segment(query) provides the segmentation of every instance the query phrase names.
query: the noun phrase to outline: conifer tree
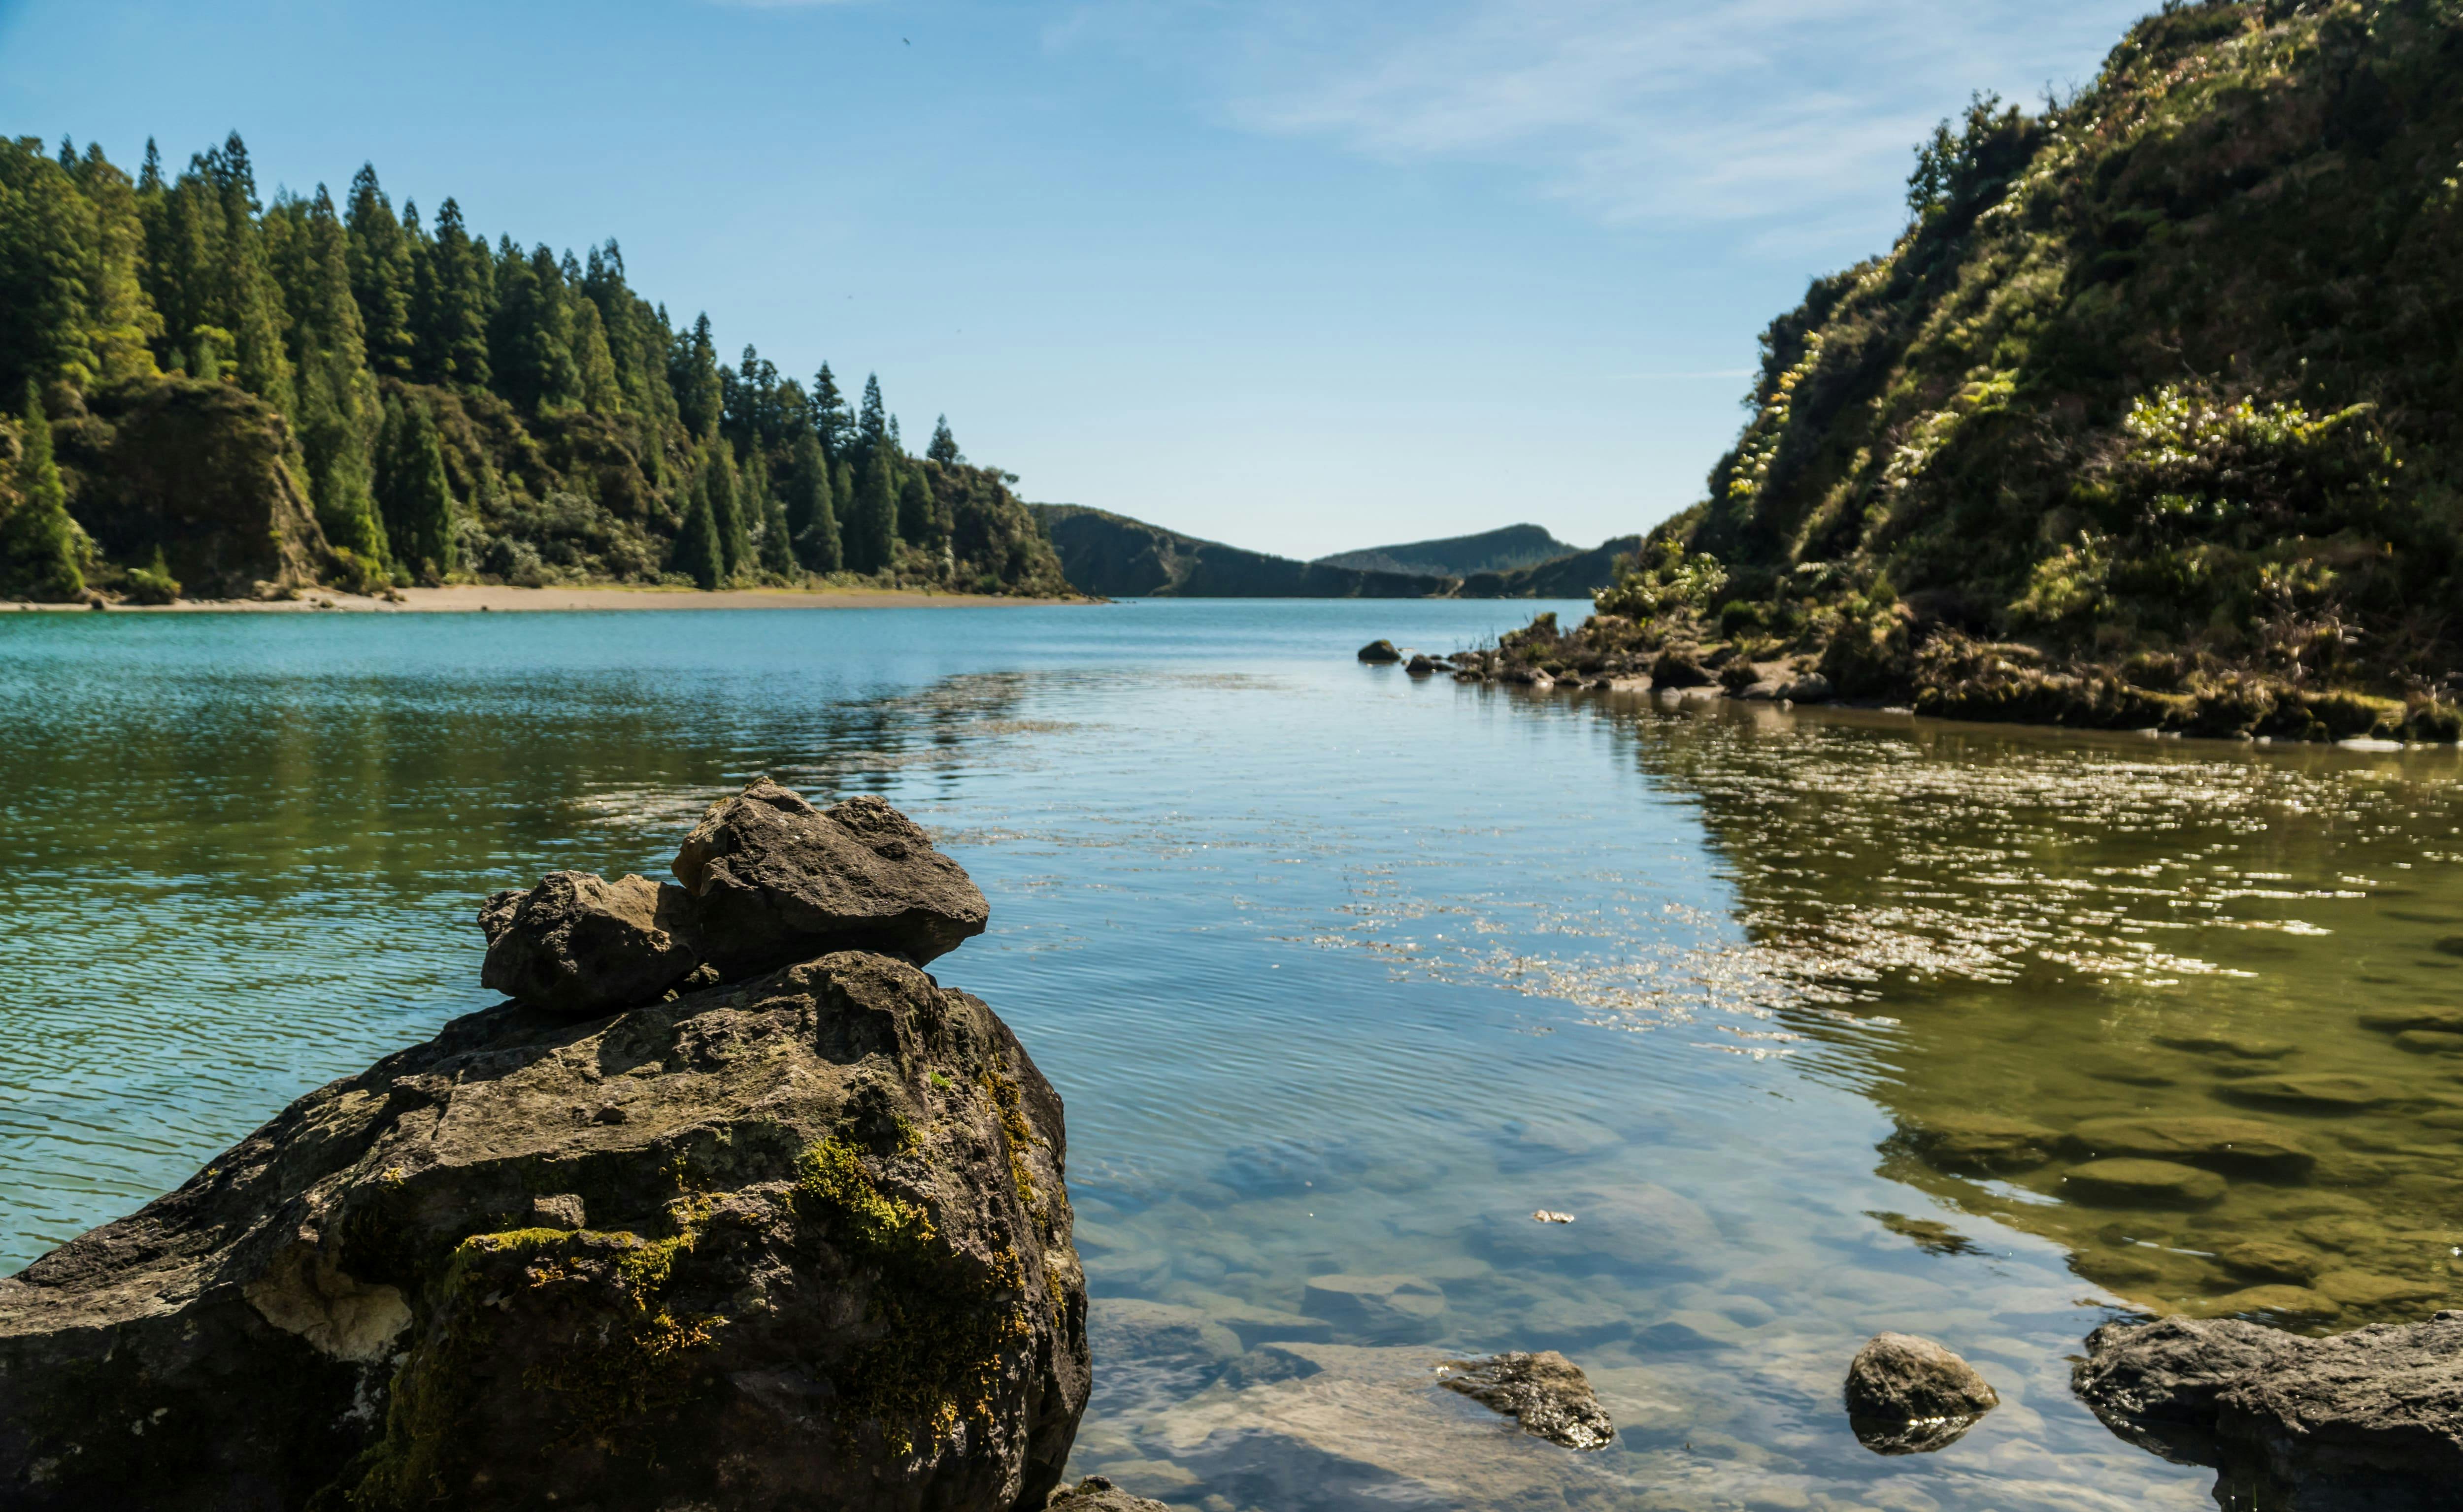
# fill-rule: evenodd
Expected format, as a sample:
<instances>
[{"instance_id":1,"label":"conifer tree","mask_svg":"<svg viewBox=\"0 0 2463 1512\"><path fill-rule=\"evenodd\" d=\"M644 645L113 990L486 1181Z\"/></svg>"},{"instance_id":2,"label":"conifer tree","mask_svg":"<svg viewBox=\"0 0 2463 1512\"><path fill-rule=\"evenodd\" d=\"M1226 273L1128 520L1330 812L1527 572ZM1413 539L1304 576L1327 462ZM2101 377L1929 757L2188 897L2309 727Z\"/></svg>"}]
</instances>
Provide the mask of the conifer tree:
<instances>
[{"instance_id":1,"label":"conifer tree","mask_svg":"<svg viewBox=\"0 0 2463 1512\"><path fill-rule=\"evenodd\" d=\"M428 381L486 387L492 374L488 345L488 318L494 304L493 261L484 241L469 236L456 201L448 197L439 208L435 227L415 269L413 298L419 376Z\"/></svg>"},{"instance_id":2,"label":"conifer tree","mask_svg":"<svg viewBox=\"0 0 2463 1512\"><path fill-rule=\"evenodd\" d=\"M928 461L947 465L963 464L964 458L948 426L945 414L936 420L936 426L926 454Z\"/></svg>"},{"instance_id":3,"label":"conifer tree","mask_svg":"<svg viewBox=\"0 0 2463 1512\"><path fill-rule=\"evenodd\" d=\"M211 323L230 333L237 381L287 416L297 412L294 371L283 338L284 318L280 292L271 270L258 219L260 209L251 164L242 138L233 131L223 147L200 158L200 169L221 200L221 260L212 279L216 318Z\"/></svg>"},{"instance_id":4,"label":"conifer tree","mask_svg":"<svg viewBox=\"0 0 2463 1512\"><path fill-rule=\"evenodd\" d=\"M67 512L65 489L54 461L52 429L36 384L30 379L26 385L18 475L20 498L15 508L0 520L0 593L34 600L64 601L76 598L85 591L77 549L79 531Z\"/></svg>"},{"instance_id":5,"label":"conifer tree","mask_svg":"<svg viewBox=\"0 0 2463 1512\"><path fill-rule=\"evenodd\" d=\"M678 412L688 432L697 439L715 435L723 408L713 339L707 313L698 317L689 335L679 335L671 344L668 365L669 379Z\"/></svg>"},{"instance_id":6,"label":"conifer tree","mask_svg":"<svg viewBox=\"0 0 2463 1512\"><path fill-rule=\"evenodd\" d=\"M327 190L320 184L313 202L287 201L266 219L269 257L288 296L291 359L297 374L298 410L292 416L306 464L312 498L328 539L361 559L361 572L373 572L384 561L385 548L373 493L372 451L381 416L375 381L365 363L360 306L350 279L348 235Z\"/></svg>"},{"instance_id":7,"label":"conifer tree","mask_svg":"<svg viewBox=\"0 0 2463 1512\"><path fill-rule=\"evenodd\" d=\"M569 319L564 305L561 270L544 245L526 257L507 240L497 259L497 300L489 328L491 369L497 390L522 409L534 413L555 413L579 404L580 376L572 356Z\"/></svg>"},{"instance_id":8,"label":"conifer tree","mask_svg":"<svg viewBox=\"0 0 2463 1512\"><path fill-rule=\"evenodd\" d=\"M888 568L894 560L897 536L897 502L888 445L880 443L869 447L855 491L854 507L846 540L848 565L859 573L875 573Z\"/></svg>"},{"instance_id":9,"label":"conifer tree","mask_svg":"<svg viewBox=\"0 0 2463 1512\"><path fill-rule=\"evenodd\" d=\"M14 388L30 380L47 381L92 373L97 360L86 339L86 247L91 237L91 211L68 176L34 141L0 142L0 377Z\"/></svg>"},{"instance_id":10,"label":"conifer tree","mask_svg":"<svg viewBox=\"0 0 2463 1512\"><path fill-rule=\"evenodd\" d=\"M95 378L106 381L154 376L158 369L149 343L163 334L163 321L145 295L140 274L145 241L136 190L125 176L104 157L98 143L90 143L86 154L69 172L90 208L92 228L84 274L86 296L84 345L91 356Z\"/></svg>"},{"instance_id":11,"label":"conifer tree","mask_svg":"<svg viewBox=\"0 0 2463 1512\"><path fill-rule=\"evenodd\" d=\"M809 402L812 423L824 457L834 467L847 461L854 435L854 421L841 392L827 362L823 362L817 373Z\"/></svg>"},{"instance_id":12,"label":"conifer tree","mask_svg":"<svg viewBox=\"0 0 2463 1512\"><path fill-rule=\"evenodd\" d=\"M578 386L577 394L583 408L602 417L614 417L625 410L625 398L597 302L578 292L572 299L572 356Z\"/></svg>"},{"instance_id":13,"label":"conifer tree","mask_svg":"<svg viewBox=\"0 0 2463 1512\"><path fill-rule=\"evenodd\" d=\"M689 576L702 591L714 591L725 576L722 550L710 505L705 474L697 473L690 485L687 506L668 570Z\"/></svg>"},{"instance_id":14,"label":"conifer tree","mask_svg":"<svg viewBox=\"0 0 2463 1512\"><path fill-rule=\"evenodd\" d=\"M412 242L381 188L373 164L363 164L352 182L347 216L349 278L360 312L368 366L379 376L407 378L413 375L417 345L412 324L413 287Z\"/></svg>"},{"instance_id":15,"label":"conifer tree","mask_svg":"<svg viewBox=\"0 0 2463 1512\"><path fill-rule=\"evenodd\" d=\"M868 375L857 426L856 453L859 465L866 464L888 437L888 421L877 375Z\"/></svg>"},{"instance_id":16,"label":"conifer tree","mask_svg":"<svg viewBox=\"0 0 2463 1512\"><path fill-rule=\"evenodd\" d=\"M784 578L793 578L799 567L793 549L792 535L783 503L774 492L764 490L762 497L763 530L758 551L760 564L764 572Z\"/></svg>"},{"instance_id":17,"label":"conifer tree","mask_svg":"<svg viewBox=\"0 0 2463 1512\"><path fill-rule=\"evenodd\" d=\"M831 471L816 432L808 427L796 440L788 473L785 521L797 560L810 571L825 573L839 571L843 564Z\"/></svg>"},{"instance_id":18,"label":"conifer tree","mask_svg":"<svg viewBox=\"0 0 2463 1512\"><path fill-rule=\"evenodd\" d=\"M719 542L723 575L731 579L751 566L752 554L745 512L741 506L732 448L723 438L714 439L706 455L702 476L712 521Z\"/></svg>"},{"instance_id":19,"label":"conifer tree","mask_svg":"<svg viewBox=\"0 0 2463 1512\"><path fill-rule=\"evenodd\" d=\"M390 534L393 558L406 572L427 582L438 582L457 569L454 506L440 435L425 402L414 400L407 403L388 399L386 403L384 436L378 477L378 498Z\"/></svg>"}]
</instances>

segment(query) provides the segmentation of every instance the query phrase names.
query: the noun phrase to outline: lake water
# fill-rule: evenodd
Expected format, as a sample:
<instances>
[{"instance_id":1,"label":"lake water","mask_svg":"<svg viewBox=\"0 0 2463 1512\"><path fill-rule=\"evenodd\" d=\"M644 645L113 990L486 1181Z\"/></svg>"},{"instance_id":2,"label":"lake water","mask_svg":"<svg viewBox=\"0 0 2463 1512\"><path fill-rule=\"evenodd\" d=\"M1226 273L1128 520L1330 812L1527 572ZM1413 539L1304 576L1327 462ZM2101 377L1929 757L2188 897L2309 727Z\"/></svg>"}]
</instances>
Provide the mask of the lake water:
<instances>
[{"instance_id":1,"label":"lake water","mask_svg":"<svg viewBox=\"0 0 2463 1512\"><path fill-rule=\"evenodd\" d=\"M2069 1398L2066 1355L2118 1307L2251 1310L2306 1328L2422 1315L2461 1292L2463 819L2456 752L2261 747L1923 724L1903 717L1467 687L1352 661L1372 636L1439 651L1482 640L1549 604L1143 602L1093 608L421 616L21 615L0 619L1 968L0 1258L9 1267L166 1189L294 1096L479 1005L477 898L556 867L658 875L702 805L766 771L819 796L878 790L931 827L992 899L992 928L934 968L1003 1012L1067 1101L1078 1236L1097 1301L1098 1389L1073 1467L1204 1512L1384 1507L2123 1508L2208 1506L2212 1477L2123 1445ZM1849 1435L1836 1391L1857 1345L1885 1328L1927 1333L1966 1353L2005 1404L1941 1454L1878 1458ZM1427 1382L1446 1351L1558 1348L1586 1369L1622 1430L1612 1448L1580 1457L1514 1434Z\"/></svg>"}]
</instances>

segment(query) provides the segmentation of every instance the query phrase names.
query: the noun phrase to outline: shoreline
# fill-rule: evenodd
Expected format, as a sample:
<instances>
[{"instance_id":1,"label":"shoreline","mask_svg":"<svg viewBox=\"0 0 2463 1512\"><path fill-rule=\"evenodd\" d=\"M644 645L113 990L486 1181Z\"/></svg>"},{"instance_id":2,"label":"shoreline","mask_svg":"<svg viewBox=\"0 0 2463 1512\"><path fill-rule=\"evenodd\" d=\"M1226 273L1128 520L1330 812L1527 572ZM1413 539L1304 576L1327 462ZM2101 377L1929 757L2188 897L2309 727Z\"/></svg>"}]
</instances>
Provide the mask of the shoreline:
<instances>
[{"instance_id":1,"label":"shoreline","mask_svg":"<svg viewBox=\"0 0 2463 1512\"><path fill-rule=\"evenodd\" d=\"M603 585L535 589L512 586L460 585L397 590L399 600L319 588L303 590L293 599L181 599L167 605L108 604L109 613L156 614L239 613L430 613L723 610L841 610L927 608L1035 607L1101 602L1096 599L967 594L883 589L744 589L708 592L687 588ZM0 606L0 612L94 612L92 603L16 603Z\"/></svg>"}]
</instances>

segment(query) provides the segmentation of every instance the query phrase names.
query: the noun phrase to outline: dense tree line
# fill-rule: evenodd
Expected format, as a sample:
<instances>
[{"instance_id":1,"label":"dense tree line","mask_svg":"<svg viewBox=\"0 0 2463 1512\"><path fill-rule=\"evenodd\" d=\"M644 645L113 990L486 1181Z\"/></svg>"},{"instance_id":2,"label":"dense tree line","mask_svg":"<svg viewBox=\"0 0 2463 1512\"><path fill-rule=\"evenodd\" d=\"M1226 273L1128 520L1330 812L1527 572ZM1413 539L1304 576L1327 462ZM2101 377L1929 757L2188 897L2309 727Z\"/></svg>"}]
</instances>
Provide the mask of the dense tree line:
<instances>
[{"instance_id":1,"label":"dense tree line","mask_svg":"<svg viewBox=\"0 0 2463 1512\"><path fill-rule=\"evenodd\" d=\"M967 466L944 418L925 457L906 454L874 378L852 406L827 363L807 383L782 374L752 345L723 363L707 315L681 327L631 287L614 240L577 255L475 232L449 197L428 213L388 198L373 167L362 167L338 204L326 188L262 201L245 144L236 133L170 177L151 142L134 179L93 145L0 142L0 396L25 397L20 422L0 429L16 455L0 486L0 594L74 597L97 572L115 582L144 566L112 561L83 526L77 470L54 462L52 427L98 455L110 429L85 419L87 401L125 404L132 385L218 384L245 392L287 421L286 464L322 532L317 575L351 588L477 578L515 582L685 577L701 586L797 582L837 572L980 591L1060 592L1057 562L997 471Z\"/></svg>"}]
</instances>

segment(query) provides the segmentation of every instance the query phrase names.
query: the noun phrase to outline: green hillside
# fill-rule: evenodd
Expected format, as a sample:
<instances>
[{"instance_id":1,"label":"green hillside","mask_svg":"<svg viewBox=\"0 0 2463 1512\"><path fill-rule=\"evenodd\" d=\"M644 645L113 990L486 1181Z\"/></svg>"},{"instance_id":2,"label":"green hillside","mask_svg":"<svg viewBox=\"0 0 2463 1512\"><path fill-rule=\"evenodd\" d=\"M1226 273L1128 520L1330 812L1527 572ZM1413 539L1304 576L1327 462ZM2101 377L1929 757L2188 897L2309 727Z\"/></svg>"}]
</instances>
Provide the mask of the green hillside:
<instances>
[{"instance_id":1,"label":"green hillside","mask_svg":"<svg viewBox=\"0 0 2463 1512\"><path fill-rule=\"evenodd\" d=\"M682 329L631 287L615 241L577 256L473 232L451 198L425 220L406 202L399 212L367 167L338 204L324 188L262 204L245 146L236 135L169 178L151 146L134 180L94 147L0 141L0 596L44 599L281 594L316 582L361 591L432 582L794 584L834 580L986 593L1065 594L1057 557L1000 470L968 464L944 421L920 457L905 450L875 379L851 402L825 363L807 387L747 347L723 364L706 316Z\"/></svg>"},{"instance_id":2,"label":"green hillside","mask_svg":"<svg viewBox=\"0 0 2463 1512\"><path fill-rule=\"evenodd\" d=\"M1558 540L1541 526L1519 524L1471 535L1384 546L1341 552L1315 559L1323 566L1430 575L1467 576L1477 573L1503 573L1577 554L1580 549Z\"/></svg>"},{"instance_id":3,"label":"green hillside","mask_svg":"<svg viewBox=\"0 0 2463 1512\"><path fill-rule=\"evenodd\" d=\"M2463 638L2463 11L2449 0L2237 1L2171 6L2133 27L2088 87L2034 114L1983 97L1919 149L1907 230L1885 255L1814 282L1803 304L1770 324L1745 432L1711 474L1708 499L1651 533L1642 570L1599 599L1604 618L1575 646L1541 633L1533 656L1571 662L1667 656L1703 664L1819 666L1841 693L1951 715L2296 736L2452 735Z\"/></svg>"}]
</instances>

